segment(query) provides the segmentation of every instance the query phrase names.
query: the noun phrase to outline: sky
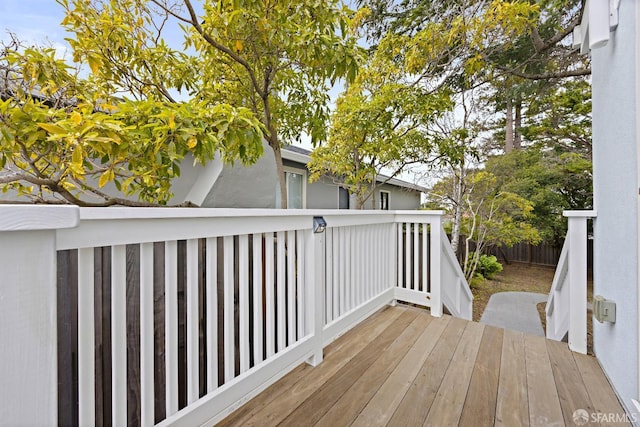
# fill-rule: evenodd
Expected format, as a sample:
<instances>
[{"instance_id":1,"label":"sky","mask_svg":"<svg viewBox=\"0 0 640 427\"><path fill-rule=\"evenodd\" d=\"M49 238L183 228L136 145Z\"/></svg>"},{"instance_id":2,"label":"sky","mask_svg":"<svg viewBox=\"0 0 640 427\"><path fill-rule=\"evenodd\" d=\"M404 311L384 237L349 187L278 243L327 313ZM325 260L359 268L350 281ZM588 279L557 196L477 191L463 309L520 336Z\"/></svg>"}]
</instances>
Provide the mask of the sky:
<instances>
[{"instance_id":1,"label":"sky","mask_svg":"<svg viewBox=\"0 0 640 427\"><path fill-rule=\"evenodd\" d=\"M53 46L62 54L68 52L69 48L65 41L66 33L60 24L64 17L63 8L54 0L0 0L0 39L4 41L9 38L8 32L15 33L20 40L30 44Z\"/></svg>"}]
</instances>

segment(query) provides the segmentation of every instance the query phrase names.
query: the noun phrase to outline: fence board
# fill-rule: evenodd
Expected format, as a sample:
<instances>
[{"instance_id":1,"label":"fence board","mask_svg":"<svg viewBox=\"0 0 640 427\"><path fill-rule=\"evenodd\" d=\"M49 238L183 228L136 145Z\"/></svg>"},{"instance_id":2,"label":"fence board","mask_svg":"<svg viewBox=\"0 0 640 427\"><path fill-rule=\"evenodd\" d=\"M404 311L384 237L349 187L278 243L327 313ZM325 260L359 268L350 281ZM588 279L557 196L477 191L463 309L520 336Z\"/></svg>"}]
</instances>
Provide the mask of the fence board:
<instances>
[{"instance_id":1,"label":"fence board","mask_svg":"<svg viewBox=\"0 0 640 427\"><path fill-rule=\"evenodd\" d=\"M96 267L96 282L100 288L101 299L96 301L96 313L102 313L102 315L96 317L101 318L101 323L96 332L96 344L100 343L101 351L96 355L102 358L97 361L98 368L96 374L103 384L101 388L103 395L98 397L96 406L97 416L101 412L104 425L112 425L112 380L111 376L112 366L112 362L111 305L111 266L112 260L110 247L94 248L94 264ZM99 268L98 265L95 260L99 262Z\"/></svg>"},{"instance_id":2,"label":"fence board","mask_svg":"<svg viewBox=\"0 0 640 427\"><path fill-rule=\"evenodd\" d=\"M153 295L154 347L154 379L155 387L154 420L156 423L166 418L166 386L165 377L166 373L165 352L165 265L165 246L164 242L157 242L153 244L153 266L154 272Z\"/></svg>"},{"instance_id":3,"label":"fence board","mask_svg":"<svg viewBox=\"0 0 640 427\"><path fill-rule=\"evenodd\" d=\"M126 321L126 370L127 376L125 379L127 386L127 421L128 425L140 425L141 409L141 397L140 328L140 249L139 245L127 245L125 249L126 265L126 287L125 291L126 299L125 305Z\"/></svg>"},{"instance_id":4,"label":"fence board","mask_svg":"<svg viewBox=\"0 0 640 427\"><path fill-rule=\"evenodd\" d=\"M75 361L77 352L77 334L75 329L77 325L77 251L73 250L57 252L57 298L58 326L57 330L58 350L58 422L60 426L78 425L78 407L77 382Z\"/></svg>"},{"instance_id":5,"label":"fence board","mask_svg":"<svg viewBox=\"0 0 640 427\"><path fill-rule=\"evenodd\" d=\"M525 242L521 242L510 247L490 247L487 251L490 255L494 255L499 261L507 263L516 262L548 266L557 266L562 247L549 242L542 242L537 245L533 245ZM460 235L457 255L459 260L463 260L466 252L466 237ZM590 269L593 265L593 239L587 240L587 264ZM476 246L475 242L471 241L469 247L469 251L475 251Z\"/></svg>"}]
</instances>

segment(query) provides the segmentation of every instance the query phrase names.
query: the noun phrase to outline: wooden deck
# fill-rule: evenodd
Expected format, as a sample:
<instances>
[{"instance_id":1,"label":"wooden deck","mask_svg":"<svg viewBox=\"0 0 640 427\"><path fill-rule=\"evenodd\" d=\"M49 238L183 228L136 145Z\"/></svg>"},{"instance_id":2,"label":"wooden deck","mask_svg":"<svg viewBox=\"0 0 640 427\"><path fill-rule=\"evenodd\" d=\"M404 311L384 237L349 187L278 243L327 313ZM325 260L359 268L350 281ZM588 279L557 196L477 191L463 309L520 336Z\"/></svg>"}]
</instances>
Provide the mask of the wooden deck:
<instances>
[{"instance_id":1,"label":"wooden deck","mask_svg":"<svg viewBox=\"0 0 640 427\"><path fill-rule=\"evenodd\" d=\"M588 414L617 414L624 418L624 412L595 358L569 351L566 344L451 317L433 318L426 311L402 306L384 308L326 348L324 362L315 368L304 363L222 421L221 425L290 426L322 425L327 426L379 426L383 425L406 426L424 425L443 426L487 426L491 425L522 426L576 425L573 420L574 410L583 409Z\"/></svg>"}]
</instances>

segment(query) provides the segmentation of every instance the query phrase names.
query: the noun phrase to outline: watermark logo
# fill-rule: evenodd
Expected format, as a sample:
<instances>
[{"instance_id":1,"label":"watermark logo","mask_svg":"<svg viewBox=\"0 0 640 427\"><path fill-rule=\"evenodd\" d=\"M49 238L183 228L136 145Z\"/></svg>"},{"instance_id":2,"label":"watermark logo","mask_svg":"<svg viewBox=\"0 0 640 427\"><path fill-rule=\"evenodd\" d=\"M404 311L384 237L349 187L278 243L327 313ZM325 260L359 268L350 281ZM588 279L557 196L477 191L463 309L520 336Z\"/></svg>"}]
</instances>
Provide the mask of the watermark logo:
<instances>
[{"instance_id":1,"label":"watermark logo","mask_svg":"<svg viewBox=\"0 0 640 427\"><path fill-rule=\"evenodd\" d=\"M591 423L599 424L622 423L630 424L636 422L637 418L635 414L619 413L589 412L584 409L578 409L573 412L572 418L575 425L582 426Z\"/></svg>"},{"instance_id":2,"label":"watermark logo","mask_svg":"<svg viewBox=\"0 0 640 427\"><path fill-rule=\"evenodd\" d=\"M579 426L585 425L589 422L590 418L590 415L586 410L582 409L578 409L573 412L573 414L572 418L575 424Z\"/></svg>"}]
</instances>

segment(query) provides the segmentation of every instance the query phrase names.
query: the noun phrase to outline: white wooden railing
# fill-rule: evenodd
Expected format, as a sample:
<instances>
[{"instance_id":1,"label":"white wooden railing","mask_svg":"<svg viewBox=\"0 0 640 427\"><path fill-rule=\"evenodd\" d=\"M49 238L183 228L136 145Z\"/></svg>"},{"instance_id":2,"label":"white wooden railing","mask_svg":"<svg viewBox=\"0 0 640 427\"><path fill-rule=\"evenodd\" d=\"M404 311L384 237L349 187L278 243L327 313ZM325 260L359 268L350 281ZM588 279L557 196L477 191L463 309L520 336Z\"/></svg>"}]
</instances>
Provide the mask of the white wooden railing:
<instances>
[{"instance_id":1,"label":"white wooden railing","mask_svg":"<svg viewBox=\"0 0 640 427\"><path fill-rule=\"evenodd\" d=\"M560 341L567 337L569 348L574 351L586 354L587 350L587 220L596 217L595 211L565 211L564 216L568 218L568 230L553 281L546 307L546 334L548 338Z\"/></svg>"},{"instance_id":2,"label":"white wooden railing","mask_svg":"<svg viewBox=\"0 0 640 427\"><path fill-rule=\"evenodd\" d=\"M56 305L64 289L70 289L78 303L72 304L70 318L77 318L77 332L72 341L77 348L77 415L79 425L95 425L97 417L122 426L134 419L142 425L199 425L218 421L304 361L313 365L321 363L323 347L384 305L401 301L430 307L433 316L442 316L443 306L451 313L470 320L472 297L441 225L441 211L358 212L352 211L92 208L24 206L0 206L0 324L0 378L2 382L0 418L9 424L54 424L58 422L58 375L66 368L57 362L63 325L55 326L64 307ZM324 216L328 228L318 235L312 231L313 216ZM109 373L95 365L97 359L110 361ZM163 368L159 374L153 362L159 360ZM111 350L102 355L97 352L105 345ZM94 396L110 395L100 401ZM158 339L158 327L164 336Z\"/></svg>"}]
</instances>

